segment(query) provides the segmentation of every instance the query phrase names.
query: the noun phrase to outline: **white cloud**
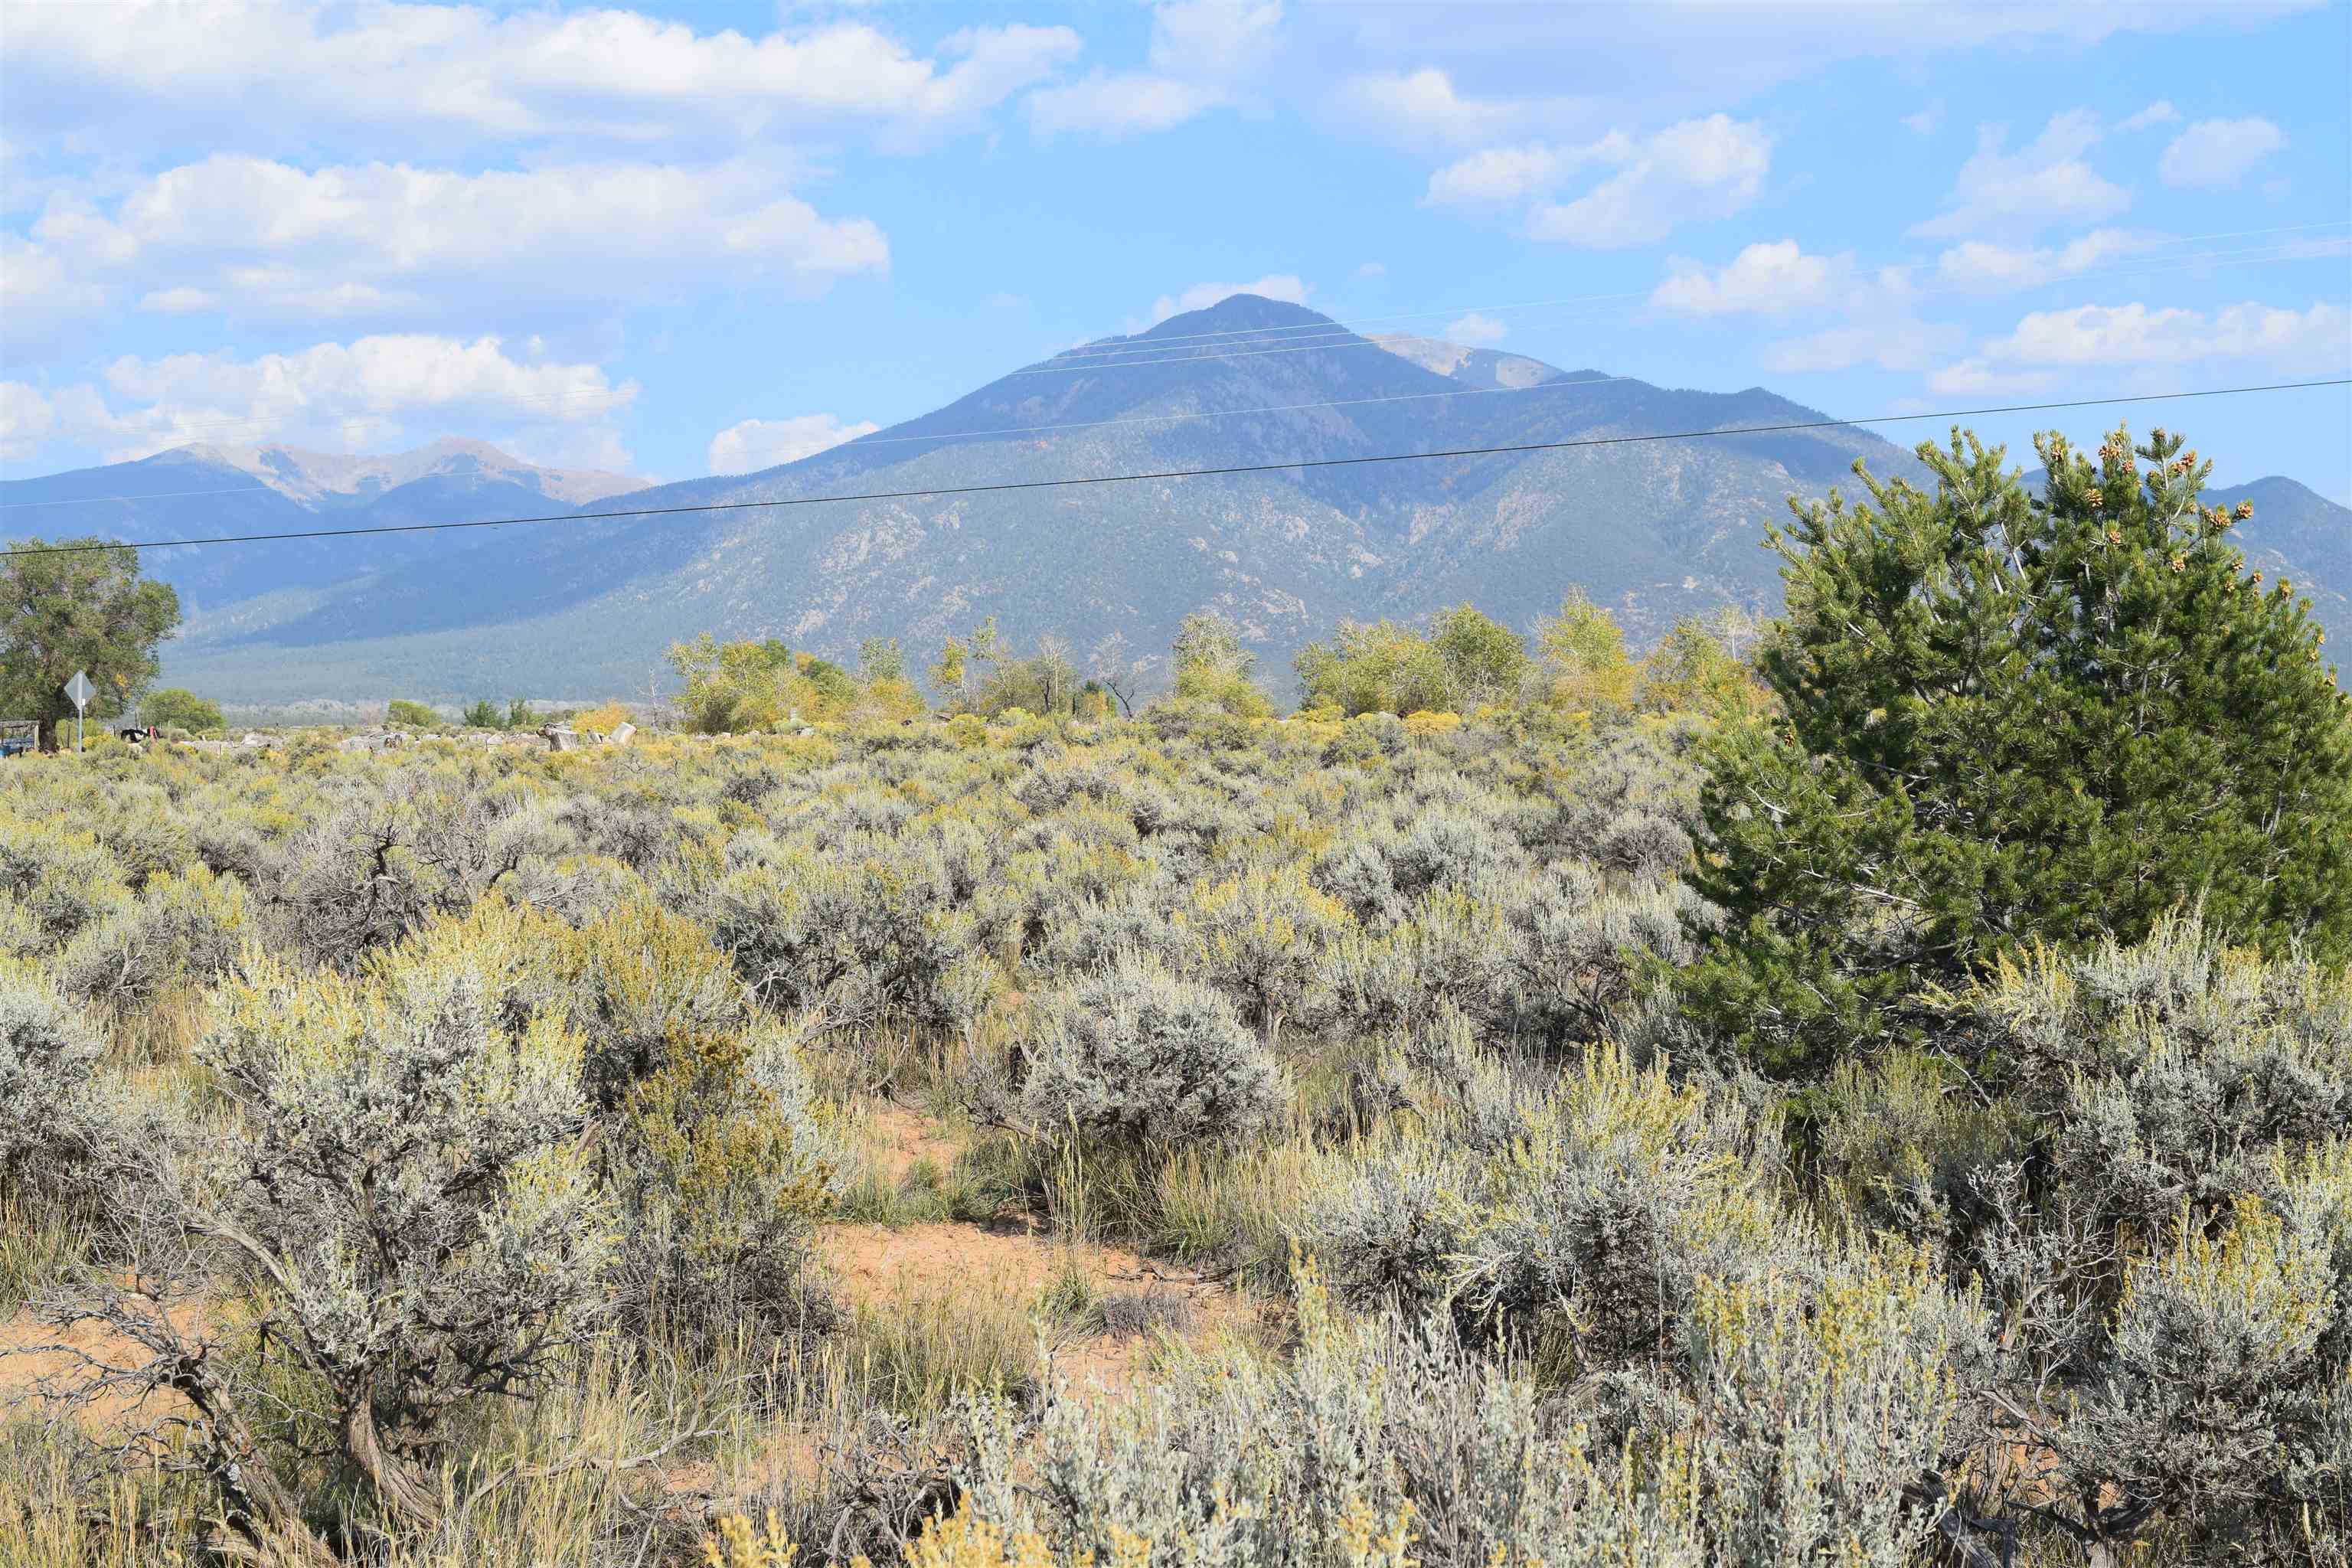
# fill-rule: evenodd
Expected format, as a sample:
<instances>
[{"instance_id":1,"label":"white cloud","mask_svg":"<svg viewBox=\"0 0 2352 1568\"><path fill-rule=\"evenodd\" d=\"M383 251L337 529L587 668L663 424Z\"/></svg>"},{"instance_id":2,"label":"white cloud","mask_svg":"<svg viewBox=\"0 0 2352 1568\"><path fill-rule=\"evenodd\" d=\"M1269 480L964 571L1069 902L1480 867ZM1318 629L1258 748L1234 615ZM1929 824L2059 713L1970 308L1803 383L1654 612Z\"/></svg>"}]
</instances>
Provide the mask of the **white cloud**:
<instances>
[{"instance_id":1,"label":"white cloud","mask_svg":"<svg viewBox=\"0 0 2352 1568\"><path fill-rule=\"evenodd\" d=\"M1767 370L1785 374L1838 371L1866 363L1888 370L1914 371L1925 368L1934 358L1957 347L1961 335L1958 329L1905 317L1836 327L1768 345L1763 355Z\"/></svg>"},{"instance_id":2,"label":"white cloud","mask_svg":"<svg viewBox=\"0 0 2352 1568\"><path fill-rule=\"evenodd\" d=\"M1670 126L1634 146L1622 170L1584 195L1565 204L1539 201L1530 215L1530 236L1591 248L1617 248L1661 240L1680 222L1726 217L1750 205L1760 193L1770 158L1770 139L1760 126L1718 114Z\"/></svg>"},{"instance_id":3,"label":"white cloud","mask_svg":"<svg viewBox=\"0 0 2352 1568\"><path fill-rule=\"evenodd\" d=\"M15 462L28 459L46 444L57 426L56 412L49 399L35 387L23 382L0 381L0 461Z\"/></svg>"},{"instance_id":4,"label":"white cloud","mask_svg":"<svg viewBox=\"0 0 2352 1568\"><path fill-rule=\"evenodd\" d=\"M2181 117L2179 111L2168 100L2159 100L2124 120L2117 128L2119 132L2128 133L2152 126L2177 123Z\"/></svg>"},{"instance_id":5,"label":"white cloud","mask_svg":"<svg viewBox=\"0 0 2352 1568\"><path fill-rule=\"evenodd\" d=\"M1943 287L1969 293L1994 293L2027 288L2089 271L2115 258L2138 253L2162 242L2155 236L2104 227L2078 238L2059 248L2011 247L1980 240L1967 241L1946 249L1938 258L1937 276Z\"/></svg>"},{"instance_id":6,"label":"white cloud","mask_svg":"<svg viewBox=\"0 0 2352 1568\"><path fill-rule=\"evenodd\" d=\"M2003 397L2042 395L2054 390L2061 383L2056 373L2046 371L2006 371L1994 369L1979 358L1969 358L1932 372L1927 378L1927 389L1937 397Z\"/></svg>"},{"instance_id":7,"label":"white cloud","mask_svg":"<svg viewBox=\"0 0 2352 1568\"><path fill-rule=\"evenodd\" d=\"M1842 324L1766 345L1763 357L1767 368L1779 373L1823 373L1867 363L1892 370L1916 370L1958 347L1963 334L1957 327L1923 321L1912 313L1918 291L1906 268L1888 267L1866 276L1850 253L1809 256L1794 239L1749 245L1722 268L1712 270L1686 258L1669 260L1669 277L1654 290L1649 302L1657 309L1701 319L1742 314L1778 318L1809 312L1833 312L1846 318Z\"/></svg>"},{"instance_id":8,"label":"white cloud","mask_svg":"<svg viewBox=\"0 0 2352 1568\"><path fill-rule=\"evenodd\" d=\"M1487 344L1501 341L1507 334L1505 323L1476 312L1471 312L1452 322L1445 330L1444 336L1447 342L1467 345Z\"/></svg>"},{"instance_id":9,"label":"white cloud","mask_svg":"<svg viewBox=\"0 0 2352 1568\"><path fill-rule=\"evenodd\" d=\"M1038 88L1028 95L1024 105L1033 131L1042 137L1085 132L1112 138L1168 131L1206 111L1235 101L1235 85L1264 68L1276 47L1283 11L1278 0L1181 0L1156 7L1149 55L1150 71L1094 71L1076 82Z\"/></svg>"},{"instance_id":10,"label":"white cloud","mask_svg":"<svg viewBox=\"0 0 2352 1568\"><path fill-rule=\"evenodd\" d=\"M497 13L480 6L407 4L321 6L297 0L215 0L200 5L148 0L144 4L12 5L9 22L12 89L23 112L38 122L105 121L117 94L138 100L144 114L187 112L229 126L240 119L274 140L285 122L406 127L503 139L557 136L668 142L699 129L734 135L864 120L914 132L978 114L1040 79L1080 51L1078 35L1066 26L961 28L925 59L873 26L849 21L751 38L730 29L702 36L689 26L622 9Z\"/></svg>"},{"instance_id":11,"label":"white cloud","mask_svg":"<svg viewBox=\"0 0 2352 1568\"><path fill-rule=\"evenodd\" d=\"M1179 76L1226 78L1245 75L1264 66L1276 46L1284 9L1278 0L1181 0L1159 5L1154 13L1150 58L1154 70Z\"/></svg>"},{"instance_id":12,"label":"white cloud","mask_svg":"<svg viewBox=\"0 0 2352 1568\"><path fill-rule=\"evenodd\" d=\"M1139 73L1094 74L1077 82L1033 91L1025 101L1033 130L1045 137L1071 132L1092 132L1111 137L1166 131L1228 100L1222 87Z\"/></svg>"},{"instance_id":13,"label":"white cloud","mask_svg":"<svg viewBox=\"0 0 2352 1568\"><path fill-rule=\"evenodd\" d=\"M1208 282L1194 284L1175 296L1162 295L1156 300L1150 318L1154 324L1180 313L1205 309L1238 293L1253 294L1272 300L1304 305L1312 289L1296 275L1267 275L1254 281L1244 283Z\"/></svg>"},{"instance_id":14,"label":"white cloud","mask_svg":"<svg viewBox=\"0 0 2352 1568\"><path fill-rule=\"evenodd\" d=\"M2013 153L2006 151L2004 127L1980 127L1977 149L1960 171L1947 211L1913 227L1913 235L1966 238L1990 233L2031 232L2054 223L2095 220L2123 210L2130 200L2124 191L2099 176L2082 157L2103 135L2097 115L2079 108L2054 116L2033 143Z\"/></svg>"},{"instance_id":15,"label":"white cloud","mask_svg":"<svg viewBox=\"0 0 2352 1568\"><path fill-rule=\"evenodd\" d=\"M1538 80L1580 104L1585 118L1564 124L1572 132L1635 117L1669 119L1752 100L1781 82L1821 76L1841 60L1884 60L1893 80L1917 81L1919 62L1970 51L2082 60L2093 70L2112 65L2114 51L2088 47L2116 35L2252 30L2288 12L2311 9L2324 0L2009 0L1938 6L1908 0L1647 0L1640 5L1535 6L1523 0L1448 0L1444 4L1297 5L1298 55L1348 52L1367 72L1437 67L1469 92L1494 90L1486 84ZM1515 121L1501 129L1465 139L1475 142L1523 136L1533 127Z\"/></svg>"},{"instance_id":16,"label":"white cloud","mask_svg":"<svg viewBox=\"0 0 2352 1568\"><path fill-rule=\"evenodd\" d=\"M1413 142L1433 140L1457 145L1474 143L1507 133L1528 116L1527 107L1512 101L1468 99L1457 94L1448 72L1432 68L1406 73L1357 76L1343 83L1337 97L1341 110L1349 117L1391 138Z\"/></svg>"},{"instance_id":17,"label":"white cloud","mask_svg":"<svg viewBox=\"0 0 2352 1568\"><path fill-rule=\"evenodd\" d=\"M2158 174L2166 184L2177 186L2217 187L2235 184L2265 158L2286 144L2284 135L2273 122L2255 116L2242 119L2202 121L2191 124L2170 142L2159 160Z\"/></svg>"},{"instance_id":18,"label":"white cloud","mask_svg":"<svg viewBox=\"0 0 2352 1568\"><path fill-rule=\"evenodd\" d=\"M1507 205L1555 188L1578 168L1594 162L1622 165L1635 156L1634 142L1622 132L1613 132L1602 139L1582 146L1557 146L1540 142L1482 149L1434 172L1428 182L1427 198L1432 204L1448 205Z\"/></svg>"},{"instance_id":19,"label":"white cloud","mask_svg":"<svg viewBox=\"0 0 2352 1568\"><path fill-rule=\"evenodd\" d=\"M1939 98L1915 113L1903 117L1901 122L1915 134L1924 137L1934 135L1941 127L1945 117L1945 105Z\"/></svg>"},{"instance_id":20,"label":"white cloud","mask_svg":"<svg viewBox=\"0 0 2352 1568\"><path fill-rule=\"evenodd\" d=\"M804 297L821 294L838 278L888 268L887 240L869 219L825 217L789 192L774 172L740 163L697 170L625 163L465 174L383 163L307 171L257 158L224 153L142 181L107 214L56 197L25 237L8 241L5 294L11 316L22 308L45 322L100 308L114 284L132 289L142 309L170 315L226 310L257 318L302 321L382 320L415 311L450 293L524 306L571 299L609 299L618 287L642 291L649 275L676 289L710 281L770 284Z\"/></svg>"},{"instance_id":21,"label":"white cloud","mask_svg":"<svg viewBox=\"0 0 2352 1568\"><path fill-rule=\"evenodd\" d=\"M1356 276L1369 279L1376 279L1385 277L1387 270L1385 264L1375 260L1369 260L1360 264L1356 269Z\"/></svg>"},{"instance_id":22,"label":"white cloud","mask_svg":"<svg viewBox=\"0 0 2352 1568\"><path fill-rule=\"evenodd\" d=\"M876 431L879 426L870 421L846 425L830 413L793 416L776 420L748 419L721 431L709 443L707 460L713 474L744 474L789 463Z\"/></svg>"},{"instance_id":23,"label":"white cloud","mask_svg":"<svg viewBox=\"0 0 2352 1568\"><path fill-rule=\"evenodd\" d=\"M1853 289L1853 257L1805 255L1795 240L1748 245L1727 266L1711 273L1699 262L1679 258L1669 259L1669 277L1650 295L1651 305L1680 314L1704 317L1734 313L1780 315L1828 307L1846 299Z\"/></svg>"},{"instance_id":24,"label":"white cloud","mask_svg":"<svg viewBox=\"0 0 2352 1568\"><path fill-rule=\"evenodd\" d=\"M2206 360L2253 360L2279 372L2297 374L2340 368L2352 357L2352 313L2340 306L2320 302L2303 311L2249 303L2230 306L2211 313L2177 307L2152 309L2139 302L2119 306L2084 305L2069 310L2030 313L2008 334L1982 344L1979 358L1995 364L2100 366L2180 363Z\"/></svg>"},{"instance_id":25,"label":"white cloud","mask_svg":"<svg viewBox=\"0 0 2352 1568\"><path fill-rule=\"evenodd\" d=\"M614 383L593 364L527 363L507 354L499 339L394 333L320 344L298 353L241 359L227 353L118 358L101 371L102 389L84 383L47 395L16 383L0 399L0 456L18 458L51 439L100 449L107 461L129 460L183 444L289 445L347 452L410 445L453 428L501 427L499 444L538 461L627 466L611 421L639 395L635 382Z\"/></svg>"}]
</instances>

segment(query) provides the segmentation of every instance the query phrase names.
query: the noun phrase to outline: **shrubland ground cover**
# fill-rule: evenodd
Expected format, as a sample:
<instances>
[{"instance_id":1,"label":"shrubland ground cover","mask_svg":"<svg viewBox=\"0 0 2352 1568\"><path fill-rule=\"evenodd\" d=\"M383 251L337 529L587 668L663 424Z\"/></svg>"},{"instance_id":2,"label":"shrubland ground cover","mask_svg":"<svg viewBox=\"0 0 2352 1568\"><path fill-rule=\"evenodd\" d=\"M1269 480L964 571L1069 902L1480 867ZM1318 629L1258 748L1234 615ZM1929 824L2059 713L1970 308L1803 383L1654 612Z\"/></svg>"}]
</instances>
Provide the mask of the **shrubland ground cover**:
<instances>
[{"instance_id":1,"label":"shrubland ground cover","mask_svg":"<svg viewBox=\"0 0 2352 1568\"><path fill-rule=\"evenodd\" d=\"M2297 605L2243 577L2174 439L2069 464L2039 512L1964 447L1936 454L1945 485L1800 521L1790 611L1746 672L1691 637L1637 683L1596 611L1572 603L1526 661L1461 616L1422 643L1378 627L1321 651L1309 716L1271 720L1231 644L1200 626L1172 698L1128 721L1007 711L554 754L437 741L380 757L300 737L278 754L98 752L0 768L0 1287L6 1294L0 1559L30 1563L2344 1563L2352 1521L2352 1008L2342 910L2352 731ZM838 673L711 655L733 704ZM1452 679L1460 710L1400 707Z\"/></svg>"}]
</instances>

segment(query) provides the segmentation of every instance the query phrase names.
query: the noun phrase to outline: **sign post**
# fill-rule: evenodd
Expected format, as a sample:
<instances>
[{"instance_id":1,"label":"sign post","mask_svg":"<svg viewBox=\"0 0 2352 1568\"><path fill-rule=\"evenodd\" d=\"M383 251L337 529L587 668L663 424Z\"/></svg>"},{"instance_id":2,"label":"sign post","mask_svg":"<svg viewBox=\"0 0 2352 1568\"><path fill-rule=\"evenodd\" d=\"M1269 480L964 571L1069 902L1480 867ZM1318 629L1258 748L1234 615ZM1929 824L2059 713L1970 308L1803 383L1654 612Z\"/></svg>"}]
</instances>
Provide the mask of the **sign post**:
<instances>
[{"instance_id":1,"label":"sign post","mask_svg":"<svg viewBox=\"0 0 2352 1568\"><path fill-rule=\"evenodd\" d=\"M84 671L78 670L64 688L65 693L74 701L77 710L77 754L83 751L83 721L89 700L96 692Z\"/></svg>"}]
</instances>

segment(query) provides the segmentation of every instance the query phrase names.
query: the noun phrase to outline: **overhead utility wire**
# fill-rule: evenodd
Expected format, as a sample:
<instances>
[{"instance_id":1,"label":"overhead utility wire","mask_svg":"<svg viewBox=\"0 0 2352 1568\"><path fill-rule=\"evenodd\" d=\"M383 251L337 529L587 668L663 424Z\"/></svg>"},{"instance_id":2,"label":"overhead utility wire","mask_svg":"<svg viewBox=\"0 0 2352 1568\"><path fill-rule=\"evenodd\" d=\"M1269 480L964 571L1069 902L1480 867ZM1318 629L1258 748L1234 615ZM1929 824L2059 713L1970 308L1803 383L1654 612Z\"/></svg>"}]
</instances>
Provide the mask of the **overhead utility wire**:
<instances>
[{"instance_id":1,"label":"overhead utility wire","mask_svg":"<svg viewBox=\"0 0 2352 1568\"><path fill-rule=\"evenodd\" d=\"M0 551L0 558L96 552L120 548L148 549L495 528L528 524L656 517L756 509L917 499L1332 468L1737 437L1906 422L2335 387L2352 385L2352 377L2059 401L1679 432L1627 435L1434 450L1108 475L1082 476L828 496L799 497L443 522L15 548Z\"/></svg>"},{"instance_id":2,"label":"overhead utility wire","mask_svg":"<svg viewBox=\"0 0 2352 1568\"><path fill-rule=\"evenodd\" d=\"M1654 290L1643 289L1622 293L1601 294L1513 303L1461 305L1376 315L1360 315L1335 307L1321 313L1333 317L1345 317L1363 325L1497 310L1534 310L1639 297ZM1154 346L1232 337L1326 330L1327 322L1313 322L1277 327L1229 329L1208 332L1158 336L1147 331L1115 340L1104 340L1066 350L1055 358L1097 353L1115 353L1124 346ZM2230 239L2352 226L2352 218L2313 223L2183 236L2148 241L2144 248L2152 251L2221 239ZM2066 281L2097 274L2078 272L2052 281Z\"/></svg>"},{"instance_id":3,"label":"overhead utility wire","mask_svg":"<svg viewBox=\"0 0 2352 1568\"><path fill-rule=\"evenodd\" d=\"M1231 347L1269 353L1297 352L1292 345L1331 348L1389 347L1380 337L1360 335L1355 329L1328 319L1313 322L1160 337L1146 334L1079 345L1008 376L1026 376L1209 359L1234 360L1257 356L1252 353L1172 352L1186 343L1234 337L1248 339ZM2025 287L2029 289L2114 277L2138 277L2221 263L2316 258L2310 253L2275 245L2172 258L2160 267L2126 266L2059 275ZM1557 310L1577 306L1601 306L1649 297L1655 289L1505 304L1461 306L1354 318L1360 325L1484 312ZM2352 219L2181 237L2150 246L2154 249L2226 239L2352 226ZM518 395L507 402L536 407L602 400L619 402L624 387L578 387L557 393ZM190 422L174 427L174 435L266 430L283 421L249 419ZM1972 292L1955 285L1923 285L1913 291L1921 295ZM1304 335L1339 340L1319 344L1303 342ZM96 501L119 498L70 498Z\"/></svg>"},{"instance_id":4,"label":"overhead utility wire","mask_svg":"<svg viewBox=\"0 0 2352 1568\"><path fill-rule=\"evenodd\" d=\"M1448 389L1444 391L1221 410L1189 411L1024 426L993 427L901 436L865 436L824 448L810 457L888 444L1022 436L1137 424L1209 419L1458 397L1513 395L1641 381L1632 375L1563 377L1521 386ZM0 510L112 501L131 501L225 494L244 494L276 489L267 484L193 490L91 497L72 497L29 502L0 502Z\"/></svg>"},{"instance_id":5,"label":"overhead utility wire","mask_svg":"<svg viewBox=\"0 0 2352 1568\"><path fill-rule=\"evenodd\" d=\"M1570 378L1566 376L1521 387L1469 388L1376 398L1345 399L1230 410L1184 412L1013 427L943 431L915 435L859 437L839 447L965 439L1010 435L1032 435L1124 425L1225 417L1450 397L1512 394L1643 380L1631 375ZM1169 363L1225 362L1273 353L1369 347L1389 349L1389 342L1378 338L1360 338L1353 330L1333 322L1301 324L1321 335L1347 341L1260 348L1255 342L1234 345L1245 353L1222 353L1207 350L1108 364L1072 364L1057 361L1008 374L1008 377ZM2163 268L2119 268L2073 274L2046 280L2053 283L2111 277L2136 277L2197 267L2221 260L2284 260L2315 258L2311 253L2265 247L2253 250L2201 254ZM63 498L30 502L0 502L0 510L168 499L213 494L254 493L277 489L265 484L204 490ZM2247 235L2347 226L2352 220L2336 220L2326 224L2289 226L2282 229L2239 231ZM1639 297L1633 294L1592 296L1554 302L1561 305ZM563 398L602 395L592 389L559 395ZM1941 289L1923 289L1919 293L1966 292L1952 285ZM2180 243L2231 235L2187 236ZM1276 328L1265 331L1297 331L1300 328ZM1486 307L1497 310L1530 307Z\"/></svg>"},{"instance_id":6,"label":"overhead utility wire","mask_svg":"<svg viewBox=\"0 0 2352 1568\"><path fill-rule=\"evenodd\" d=\"M1318 350L1333 352L1361 347L1389 348L1389 341L1364 335L1335 321L1311 324L1323 342L1295 338L1165 350L1150 339L1132 339L1126 348L1140 351L1127 358L1070 361L1059 358L1009 374L1007 378L1145 367L1164 363L1189 364L1209 361L1224 362ZM2045 279L2031 288L2102 279L2137 278L2228 262L2318 259L2321 255L2294 247L2273 246L2236 251L2202 253L2161 266L2128 266L2067 274ZM1957 285L1923 286L1911 290L1916 296L1977 292ZM1591 297L1595 306L1650 296L1655 290L1641 290L1636 293ZM1588 309L1563 319L1571 320L1597 311Z\"/></svg>"}]
</instances>

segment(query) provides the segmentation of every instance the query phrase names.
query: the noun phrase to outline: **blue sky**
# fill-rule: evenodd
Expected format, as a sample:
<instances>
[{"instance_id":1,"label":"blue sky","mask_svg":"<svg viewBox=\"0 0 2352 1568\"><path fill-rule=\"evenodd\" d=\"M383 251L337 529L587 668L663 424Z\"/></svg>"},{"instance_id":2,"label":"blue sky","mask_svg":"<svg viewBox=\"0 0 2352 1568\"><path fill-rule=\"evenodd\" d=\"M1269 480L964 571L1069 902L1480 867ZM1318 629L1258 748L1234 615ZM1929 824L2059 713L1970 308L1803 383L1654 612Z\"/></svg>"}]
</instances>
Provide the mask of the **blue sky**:
<instances>
[{"instance_id":1,"label":"blue sky","mask_svg":"<svg viewBox=\"0 0 2352 1568\"><path fill-rule=\"evenodd\" d=\"M16 478L200 442L388 451L460 433L542 462L675 478L760 467L929 409L1018 364L1251 284L1370 328L1450 338L1680 386L1772 389L1844 416L2352 374L2352 8L2249 0L1948 5L1672 0L1640 6L1192 0L1152 6L645 4L633 8L0 0L0 473ZM2352 501L2352 393L2338 389L2129 410L2131 425L2185 427L2227 483L2277 471ZM2013 445L2053 418L2084 435L2114 422L2089 410L1970 422Z\"/></svg>"}]
</instances>

